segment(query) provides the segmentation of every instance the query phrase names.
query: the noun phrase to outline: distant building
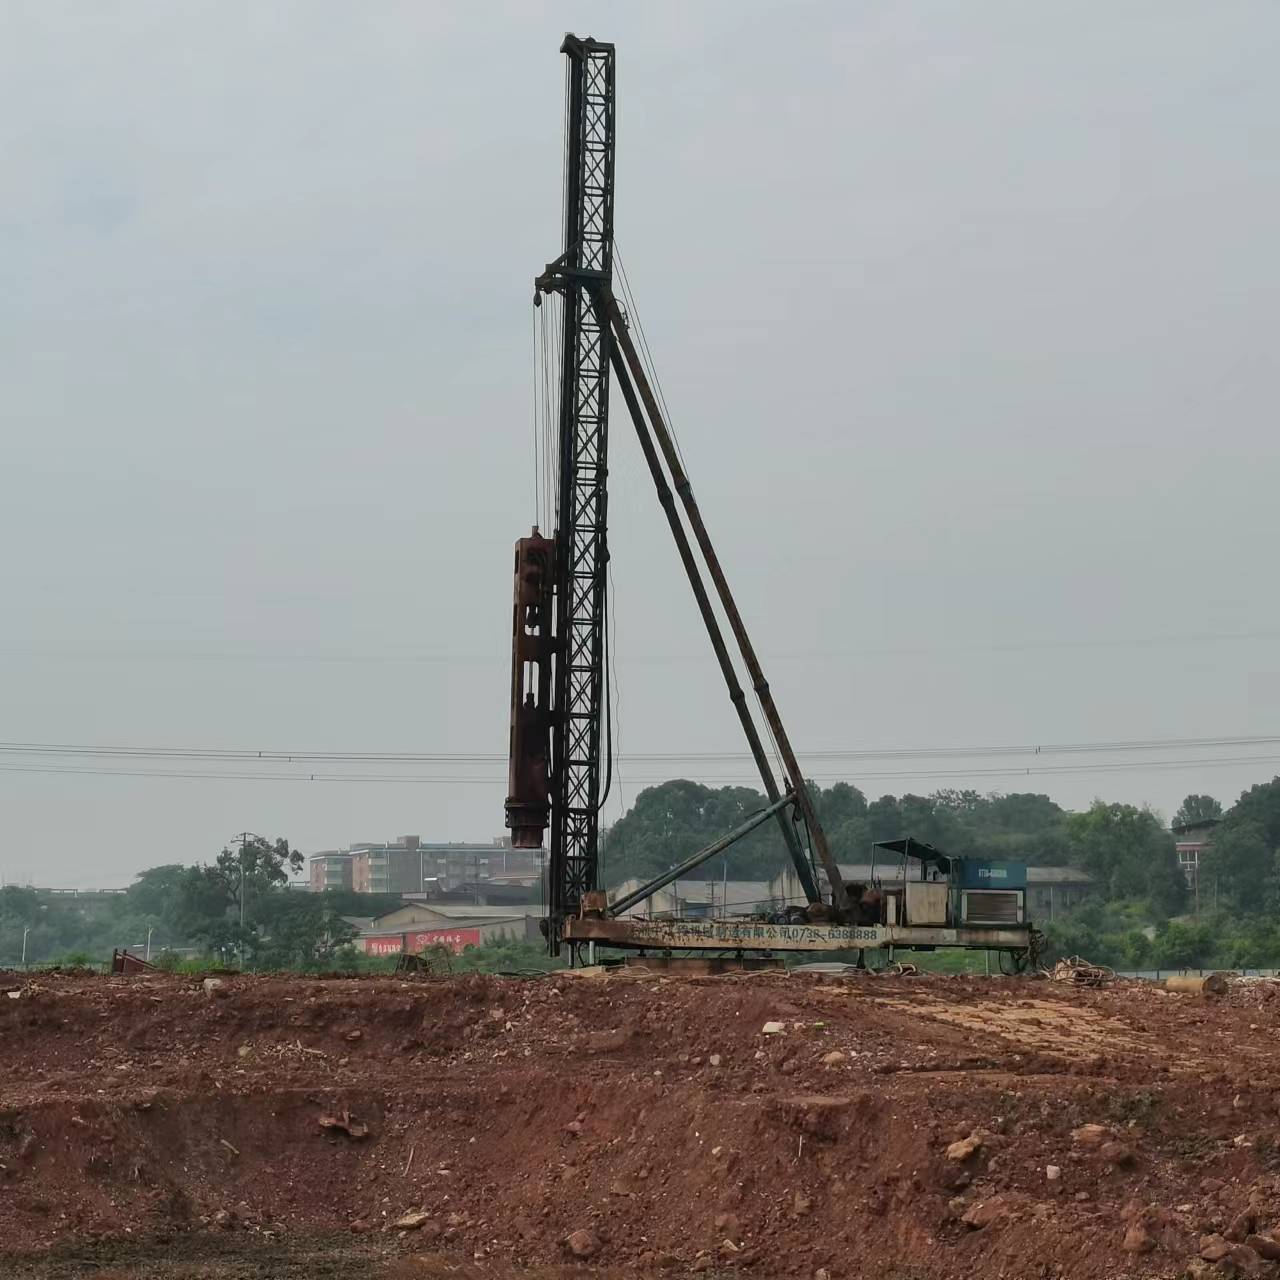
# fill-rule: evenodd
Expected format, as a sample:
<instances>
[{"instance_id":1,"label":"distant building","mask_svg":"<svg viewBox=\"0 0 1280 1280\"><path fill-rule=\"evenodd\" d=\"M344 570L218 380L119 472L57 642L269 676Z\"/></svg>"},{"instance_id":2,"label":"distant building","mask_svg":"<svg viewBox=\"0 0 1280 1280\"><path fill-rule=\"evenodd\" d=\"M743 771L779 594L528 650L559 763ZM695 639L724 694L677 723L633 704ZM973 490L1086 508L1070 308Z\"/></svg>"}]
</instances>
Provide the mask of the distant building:
<instances>
[{"instance_id":1,"label":"distant building","mask_svg":"<svg viewBox=\"0 0 1280 1280\"><path fill-rule=\"evenodd\" d=\"M1061 866L1045 867L1029 867L1027 869L1027 913L1032 920L1053 920L1056 913L1073 908L1090 894L1093 884L1092 877L1086 872L1077 868Z\"/></svg>"},{"instance_id":2,"label":"distant building","mask_svg":"<svg viewBox=\"0 0 1280 1280\"><path fill-rule=\"evenodd\" d=\"M350 854L339 850L330 850L311 855L309 862L309 876L310 886L313 891L319 892L329 889L350 891L353 886L353 866Z\"/></svg>"},{"instance_id":3,"label":"distant building","mask_svg":"<svg viewBox=\"0 0 1280 1280\"><path fill-rule=\"evenodd\" d=\"M363 926L355 945L369 955L415 954L432 946L443 945L458 954L468 946L495 941L540 941L539 916L527 914L521 911L478 908L464 905L414 902L375 918Z\"/></svg>"},{"instance_id":4,"label":"distant building","mask_svg":"<svg viewBox=\"0 0 1280 1280\"><path fill-rule=\"evenodd\" d=\"M654 893L623 913L624 917L640 915L659 918L693 918L726 914L750 914L760 910L771 910L774 905L769 882L686 878L678 880ZM622 882L609 892L610 901L616 901L638 890L644 882L636 877Z\"/></svg>"},{"instance_id":5,"label":"distant building","mask_svg":"<svg viewBox=\"0 0 1280 1280\"><path fill-rule=\"evenodd\" d=\"M353 889L360 893L391 894L421 891L424 882L425 866L418 836L411 834L390 842L353 844L350 851Z\"/></svg>"},{"instance_id":6,"label":"distant building","mask_svg":"<svg viewBox=\"0 0 1280 1280\"><path fill-rule=\"evenodd\" d=\"M1174 824L1172 828L1178 860L1189 887L1193 891L1197 888L1201 857L1211 847L1214 830L1220 823L1221 819L1207 818L1188 823Z\"/></svg>"},{"instance_id":7,"label":"distant building","mask_svg":"<svg viewBox=\"0 0 1280 1280\"><path fill-rule=\"evenodd\" d=\"M509 838L501 837L489 843L447 842L424 842L419 835L406 835L389 842L354 842L348 849L325 851L311 856L309 883L313 890L345 888L359 893L450 896L465 894L480 903L488 896L509 902L537 900L546 858L542 851L512 850Z\"/></svg>"},{"instance_id":8,"label":"distant building","mask_svg":"<svg viewBox=\"0 0 1280 1280\"><path fill-rule=\"evenodd\" d=\"M1090 893L1093 881L1089 874L1076 868L1056 866L1050 867L1027 866L1027 915L1034 920L1052 920L1056 914L1076 906ZM841 876L847 884L861 883L868 885L875 881L887 889L902 885L901 864L896 859L869 864L840 865ZM770 883L770 897L780 905L804 904L804 893L794 869L789 866ZM826 876L819 871L819 884L826 888Z\"/></svg>"},{"instance_id":9,"label":"distant building","mask_svg":"<svg viewBox=\"0 0 1280 1280\"><path fill-rule=\"evenodd\" d=\"M539 885L545 866L545 850L512 850L509 837L498 837L489 844L473 843L428 843L422 845L426 878L433 881L441 890L450 891L469 885L493 883Z\"/></svg>"}]
</instances>

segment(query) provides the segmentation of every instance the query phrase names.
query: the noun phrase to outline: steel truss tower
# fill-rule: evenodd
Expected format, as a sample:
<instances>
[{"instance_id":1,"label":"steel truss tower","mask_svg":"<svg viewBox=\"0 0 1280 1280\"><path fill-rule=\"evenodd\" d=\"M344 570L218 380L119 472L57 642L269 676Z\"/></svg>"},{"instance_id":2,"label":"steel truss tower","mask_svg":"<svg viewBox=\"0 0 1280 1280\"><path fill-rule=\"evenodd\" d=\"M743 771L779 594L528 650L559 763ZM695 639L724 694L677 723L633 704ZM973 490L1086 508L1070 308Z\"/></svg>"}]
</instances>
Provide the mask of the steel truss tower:
<instances>
[{"instance_id":1,"label":"steel truss tower","mask_svg":"<svg viewBox=\"0 0 1280 1280\"><path fill-rule=\"evenodd\" d=\"M559 921L578 912L582 895L597 888L603 664L607 559L607 435L611 336L607 320L598 307L599 291L612 281L615 132L615 46L568 35L560 49L569 59L564 252L539 283L543 288L558 288L564 296L559 438L560 444L556 544L556 655L551 776L553 780L549 882L550 943L557 949Z\"/></svg>"}]
</instances>

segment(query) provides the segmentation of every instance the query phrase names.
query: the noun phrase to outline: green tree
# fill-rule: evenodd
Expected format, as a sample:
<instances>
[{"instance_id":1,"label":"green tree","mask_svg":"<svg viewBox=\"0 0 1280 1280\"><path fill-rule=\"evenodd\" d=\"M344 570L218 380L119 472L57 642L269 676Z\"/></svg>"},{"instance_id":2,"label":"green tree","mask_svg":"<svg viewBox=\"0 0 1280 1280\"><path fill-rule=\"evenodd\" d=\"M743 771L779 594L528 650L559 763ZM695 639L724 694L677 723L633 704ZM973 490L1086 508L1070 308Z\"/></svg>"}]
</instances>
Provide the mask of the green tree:
<instances>
[{"instance_id":1,"label":"green tree","mask_svg":"<svg viewBox=\"0 0 1280 1280\"><path fill-rule=\"evenodd\" d=\"M180 864L166 864L142 871L136 876L133 884L129 886L126 895L129 908L138 915L161 921L172 921L181 901L184 885L189 869Z\"/></svg>"},{"instance_id":2,"label":"green tree","mask_svg":"<svg viewBox=\"0 0 1280 1280\"><path fill-rule=\"evenodd\" d=\"M1109 963L1109 956L1104 953L1101 945L1102 933L1102 922L1097 905L1085 905L1072 912L1063 914L1046 926L1045 960L1051 961L1074 956L1079 956L1094 963Z\"/></svg>"},{"instance_id":3,"label":"green tree","mask_svg":"<svg viewBox=\"0 0 1280 1280\"><path fill-rule=\"evenodd\" d=\"M231 903L228 887L223 877L205 866L192 866L184 868L173 884L171 903L163 917L175 933L187 941L203 941L223 946L230 944L229 931L231 927L228 914Z\"/></svg>"},{"instance_id":4,"label":"green tree","mask_svg":"<svg viewBox=\"0 0 1280 1280\"><path fill-rule=\"evenodd\" d=\"M1014 793L1006 795L990 795L972 817L975 846L980 852L995 857L1021 858L1034 865L1048 866L1063 865L1069 860L1069 849L1064 825L1066 813L1046 795L1031 793Z\"/></svg>"},{"instance_id":5,"label":"green tree","mask_svg":"<svg viewBox=\"0 0 1280 1280\"><path fill-rule=\"evenodd\" d=\"M865 818L869 809L865 795L856 787L846 782L838 782L827 789L811 785L819 815L824 824L836 825L852 818Z\"/></svg>"},{"instance_id":6,"label":"green tree","mask_svg":"<svg viewBox=\"0 0 1280 1280\"><path fill-rule=\"evenodd\" d=\"M871 843L870 828L867 816L868 806L865 795L857 788L840 781L829 788L812 787L812 795L830 847L838 862L845 863L867 861Z\"/></svg>"},{"instance_id":7,"label":"green tree","mask_svg":"<svg viewBox=\"0 0 1280 1280\"><path fill-rule=\"evenodd\" d=\"M1142 930L1131 930L1123 936L1120 948L1121 952L1121 962L1124 968L1132 970L1140 970L1150 967L1154 950L1152 941Z\"/></svg>"},{"instance_id":8,"label":"green tree","mask_svg":"<svg viewBox=\"0 0 1280 1280\"><path fill-rule=\"evenodd\" d=\"M305 862L304 854L290 848L286 839L281 838L271 842L261 837L247 835L238 848L223 848L212 867L207 868L211 879L223 885L230 904L238 908L242 893L260 893L288 884L291 874L300 874Z\"/></svg>"},{"instance_id":9,"label":"green tree","mask_svg":"<svg viewBox=\"0 0 1280 1280\"><path fill-rule=\"evenodd\" d=\"M1274 855L1266 840L1263 827L1257 821L1233 817L1215 830L1213 842L1201 853L1199 868L1200 893L1202 904L1209 894L1215 903L1230 903L1241 913L1254 913L1274 908L1276 899L1276 872Z\"/></svg>"},{"instance_id":10,"label":"green tree","mask_svg":"<svg viewBox=\"0 0 1280 1280\"><path fill-rule=\"evenodd\" d=\"M307 968L332 964L338 952L352 942L357 930L334 911L332 905L321 896L305 893L289 893L277 890L266 897L255 909L255 917L244 940L255 966L270 968Z\"/></svg>"},{"instance_id":11,"label":"green tree","mask_svg":"<svg viewBox=\"0 0 1280 1280\"><path fill-rule=\"evenodd\" d=\"M1230 931L1231 919L1214 920L1215 927L1221 928L1221 945L1218 953L1226 967L1235 968L1275 967L1280 961L1280 928L1271 917L1255 915L1240 923L1234 932Z\"/></svg>"},{"instance_id":12,"label":"green tree","mask_svg":"<svg viewBox=\"0 0 1280 1280\"><path fill-rule=\"evenodd\" d=\"M1150 810L1122 804L1108 804L1098 799L1086 812L1071 815L1064 823L1072 862L1091 873L1100 892L1110 899L1145 898L1164 915L1171 915L1184 908L1187 882L1178 864L1173 839Z\"/></svg>"},{"instance_id":13,"label":"green tree","mask_svg":"<svg viewBox=\"0 0 1280 1280\"><path fill-rule=\"evenodd\" d=\"M1241 795L1226 816L1227 822L1246 821L1255 823L1268 847L1273 851L1280 849L1280 776L1269 782L1256 785Z\"/></svg>"},{"instance_id":14,"label":"green tree","mask_svg":"<svg viewBox=\"0 0 1280 1280\"><path fill-rule=\"evenodd\" d=\"M274 898L284 892L291 876L300 871L305 861L302 853L291 849L285 839L270 841L255 836L246 838L241 846L223 849L213 863L176 869L171 866L156 868L140 877L144 902L152 892L163 893L170 904L162 917L183 940L202 942L215 950L252 948L259 937L256 921L269 914Z\"/></svg>"},{"instance_id":15,"label":"green tree","mask_svg":"<svg viewBox=\"0 0 1280 1280\"><path fill-rule=\"evenodd\" d=\"M34 925L40 921L42 908L37 891L30 887L8 885L0 888L0 921L23 926Z\"/></svg>"},{"instance_id":16,"label":"green tree","mask_svg":"<svg viewBox=\"0 0 1280 1280\"><path fill-rule=\"evenodd\" d=\"M607 831L602 842L602 859L608 881L613 885L628 877L648 878L673 866L742 823L767 805L763 795L747 787L710 788L687 780L674 780L640 791L631 809ZM726 855L731 876L747 879L772 878L788 861L786 846L775 822L770 820L730 847Z\"/></svg>"},{"instance_id":17,"label":"green tree","mask_svg":"<svg viewBox=\"0 0 1280 1280\"><path fill-rule=\"evenodd\" d=\"M1046 795L1034 793L1012 793L1002 795L997 793L987 797L982 812L986 829L993 832L1008 832L1028 835L1056 828L1065 816L1064 811Z\"/></svg>"},{"instance_id":18,"label":"green tree","mask_svg":"<svg viewBox=\"0 0 1280 1280\"><path fill-rule=\"evenodd\" d=\"M1152 951L1154 964L1160 968L1180 968L1203 967L1210 962L1219 940L1211 927L1206 924L1193 925L1177 921L1169 921L1157 934Z\"/></svg>"},{"instance_id":19,"label":"green tree","mask_svg":"<svg viewBox=\"0 0 1280 1280\"><path fill-rule=\"evenodd\" d=\"M869 804L867 816L870 837L872 841L880 841L897 838L907 834L916 834L905 830L904 817L900 803L894 795L884 795Z\"/></svg>"},{"instance_id":20,"label":"green tree","mask_svg":"<svg viewBox=\"0 0 1280 1280\"><path fill-rule=\"evenodd\" d=\"M1057 866L1073 860L1063 810L1046 796L1036 794L982 795L972 790L947 789L928 794L883 795L871 803L857 787L841 782L826 788L808 784L834 856L843 863L869 861L872 843L908 835L957 854L1017 859ZM751 788L728 787L713 789L685 780L673 780L641 792L631 810L603 836L602 847L607 881L613 885L630 876L645 878L668 867L732 829L765 804L763 796ZM775 825L769 823L735 846L728 856L731 873L742 878L770 878L787 863L786 850Z\"/></svg>"},{"instance_id":21,"label":"green tree","mask_svg":"<svg viewBox=\"0 0 1280 1280\"><path fill-rule=\"evenodd\" d=\"M1223 806L1213 797L1208 795L1190 794L1183 801L1173 819L1174 826L1183 826L1201 822L1220 819L1223 815Z\"/></svg>"}]
</instances>

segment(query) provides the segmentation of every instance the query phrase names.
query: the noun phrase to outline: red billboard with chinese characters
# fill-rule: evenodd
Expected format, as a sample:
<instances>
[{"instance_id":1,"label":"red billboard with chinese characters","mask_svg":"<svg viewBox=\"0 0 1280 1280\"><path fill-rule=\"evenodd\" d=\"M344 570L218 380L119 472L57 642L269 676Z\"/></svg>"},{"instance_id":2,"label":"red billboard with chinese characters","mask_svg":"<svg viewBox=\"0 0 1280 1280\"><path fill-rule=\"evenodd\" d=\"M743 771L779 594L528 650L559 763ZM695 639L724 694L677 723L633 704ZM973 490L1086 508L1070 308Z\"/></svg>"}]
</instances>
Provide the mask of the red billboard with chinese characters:
<instances>
[{"instance_id":1,"label":"red billboard with chinese characters","mask_svg":"<svg viewBox=\"0 0 1280 1280\"><path fill-rule=\"evenodd\" d=\"M456 954L460 954L467 946L480 945L481 935L479 928L441 929L418 930L400 934L365 937L363 941L366 954L378 956L398 954L402 952L416 953L435 945L444 945Z\"/></svg>"},{"instance_id":2,"label":"red billboard with chinese characters","mask_svg":"<svg viewBox=\"0 0 1280 1280\"><path fill-rule=\"evenodd\" d=\"M433 945L445 945L456 954L460 954L466 946L479 945L481 941L481 934L479 928L463 928L461 929L440 929L410 932L406 936L407 950L415 953Z\"/></svg>"}]
</instances>

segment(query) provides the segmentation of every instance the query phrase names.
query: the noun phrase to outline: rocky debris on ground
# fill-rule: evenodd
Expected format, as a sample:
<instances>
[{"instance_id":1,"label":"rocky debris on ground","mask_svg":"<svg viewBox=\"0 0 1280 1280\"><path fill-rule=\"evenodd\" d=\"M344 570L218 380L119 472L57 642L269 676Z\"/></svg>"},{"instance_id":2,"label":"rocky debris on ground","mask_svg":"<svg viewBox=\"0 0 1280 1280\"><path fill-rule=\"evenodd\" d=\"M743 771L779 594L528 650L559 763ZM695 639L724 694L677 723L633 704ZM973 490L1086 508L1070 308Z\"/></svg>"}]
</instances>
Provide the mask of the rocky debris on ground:
<instances>
[{"instance_id":1,"label":"rocky debris on ground","mask_svg":"<svg viewBox=\"0 0 1280 1280\"><path fill-rule=\"evenodd\" d=\"M1098 1149L1098 1154L1101 1160L1110 1165L1120 1168L1125 1168L1134 1164L1136 1159L1135 1155L1131 1148L1122 1143L1115 1141L1109 1141L1102 1144Z\"/></svg>"},{"instance_id":2,"label":"rocky debris on ground","mask_svg":"<svg viewBox=\"0 0 1280 1280\"><path fill-rule=\"evenodd\" d=\"M1122 1239L1121 1246L1124 1251L1131 1253L1148 1253L1156 1247L1156 1240L1146 1225L1140 1222L1132 1222L1127 1228Z\"/></svg>"},{"instance_id":3,"label":"rocky debris on ground","mask_svg":"<svg viewBox=\"0 0 1280 1280\"><path fill-rule=\"evenodd\" d=\"M396 1219L392 1224L393 1230L416 1231L425 1227L431 1220L431 1214L425 1211L411 1211Z\"/></svg>"},{"instance_id":4,"label":"rocky debris on ground","mask_svg":"<svg viewBox=\"0 0 1280 1280\"><path fill-rule=\"evenodd\" d=\"M962 1162L966 1161L981 1149L990 1135L978 1130L966 1137L951 1143L947 1147L945 1153L946 1159L953 1162Z\"/></svg>"},{"instance_id":5,"label":"rocky debris on ground","mask_svg":"<svg viewBox=\"0 0 1280 1280\"><path fill-rule=\"evenodd\" d=\"M336 1114L322 1113L316 1120L322 1130L338 1132L357 1142L369 1136L370 1130L367 1124L353 1118L350 1112L345 1109Z\"/></svg>"},{"instance_id":6,"label":"rocky debris on ground","mask_svg":"<svg viewBox=\"0 0 1280 1280\"><path fill-rule=\"evenodd\" d=\"M600 1241L591 1231L584 1229L578 1229L569 1234L565 1240L565 1247L572 1256L580 1260L588 1260L595 1257L600 1251Z\"/></svg>"},{"instance_id":7,"label":"rocky debris on ground","mask_svg":"<svg viewBox=\"0 0 1280 1280\"><path fill-rule=\"evenodd\" d=\"M1009 1197L999 1193L981 1200L967 1208L961 1217L961 1221L968 1227L976 1230L986 1228L1007 1218L1012 1214L1014 1207Z\"/></svg>"},{"instance_id":8,"label":"rocky debris on ground","mask_svg":"<svg viewBox=\"0 0 1280 1280\"><path fill-rule=\"evenodd\" d=\"M1071 1139L1076 1146L1084 1150L1094 1150L1099 1149L1106 1143L1110 1136L1108 1129L1104 1126L1096 1123L1086 1123L1072 1130Z\"/></svg>"},{"instance_id":9,"label":"rocky debris on ground","mask_svg":"<svg viewBox=\"0 0 1280 1280\"><path fill-rule=\"evenodd\" d=\"M1269 1003L1248 987L1212 1003L1178 1000L1131 981L1089 990L1013 979L784 975L681 978L647 973L574 980L217 978L227 998L209 999L202 982L151 973L123 980L53 974L0 1006L0 1251L47 1249L58 1241L179 1231L284 1236L336 1230L395 1248L437 1252L460 1265L501 1258L520 1268L582 1264L646 1272L743 1272L785 1280L899 1271L926 1280L1023 1273L1027 1257L1052 1280L1280 1274L1280 1085L1271 1086L1280 1052ZM589 1260L568 1242L581 1231L596 1243ZM1216 1236L1225 1252L1212 1262L1200 1249Z\"/></svg>"},{"instance_id":10,"label":"rocky debris on ground","mask_svg":"<svg viewBox=\"0 0 1280 1280\"><path fill-rule=\"evenodd\" d=\"M1280 1241L1268 1235L1249 1234L1244 1241L1245 1245L1267 1261L1280 1261Z\"/></svg>"}]
</instances>

